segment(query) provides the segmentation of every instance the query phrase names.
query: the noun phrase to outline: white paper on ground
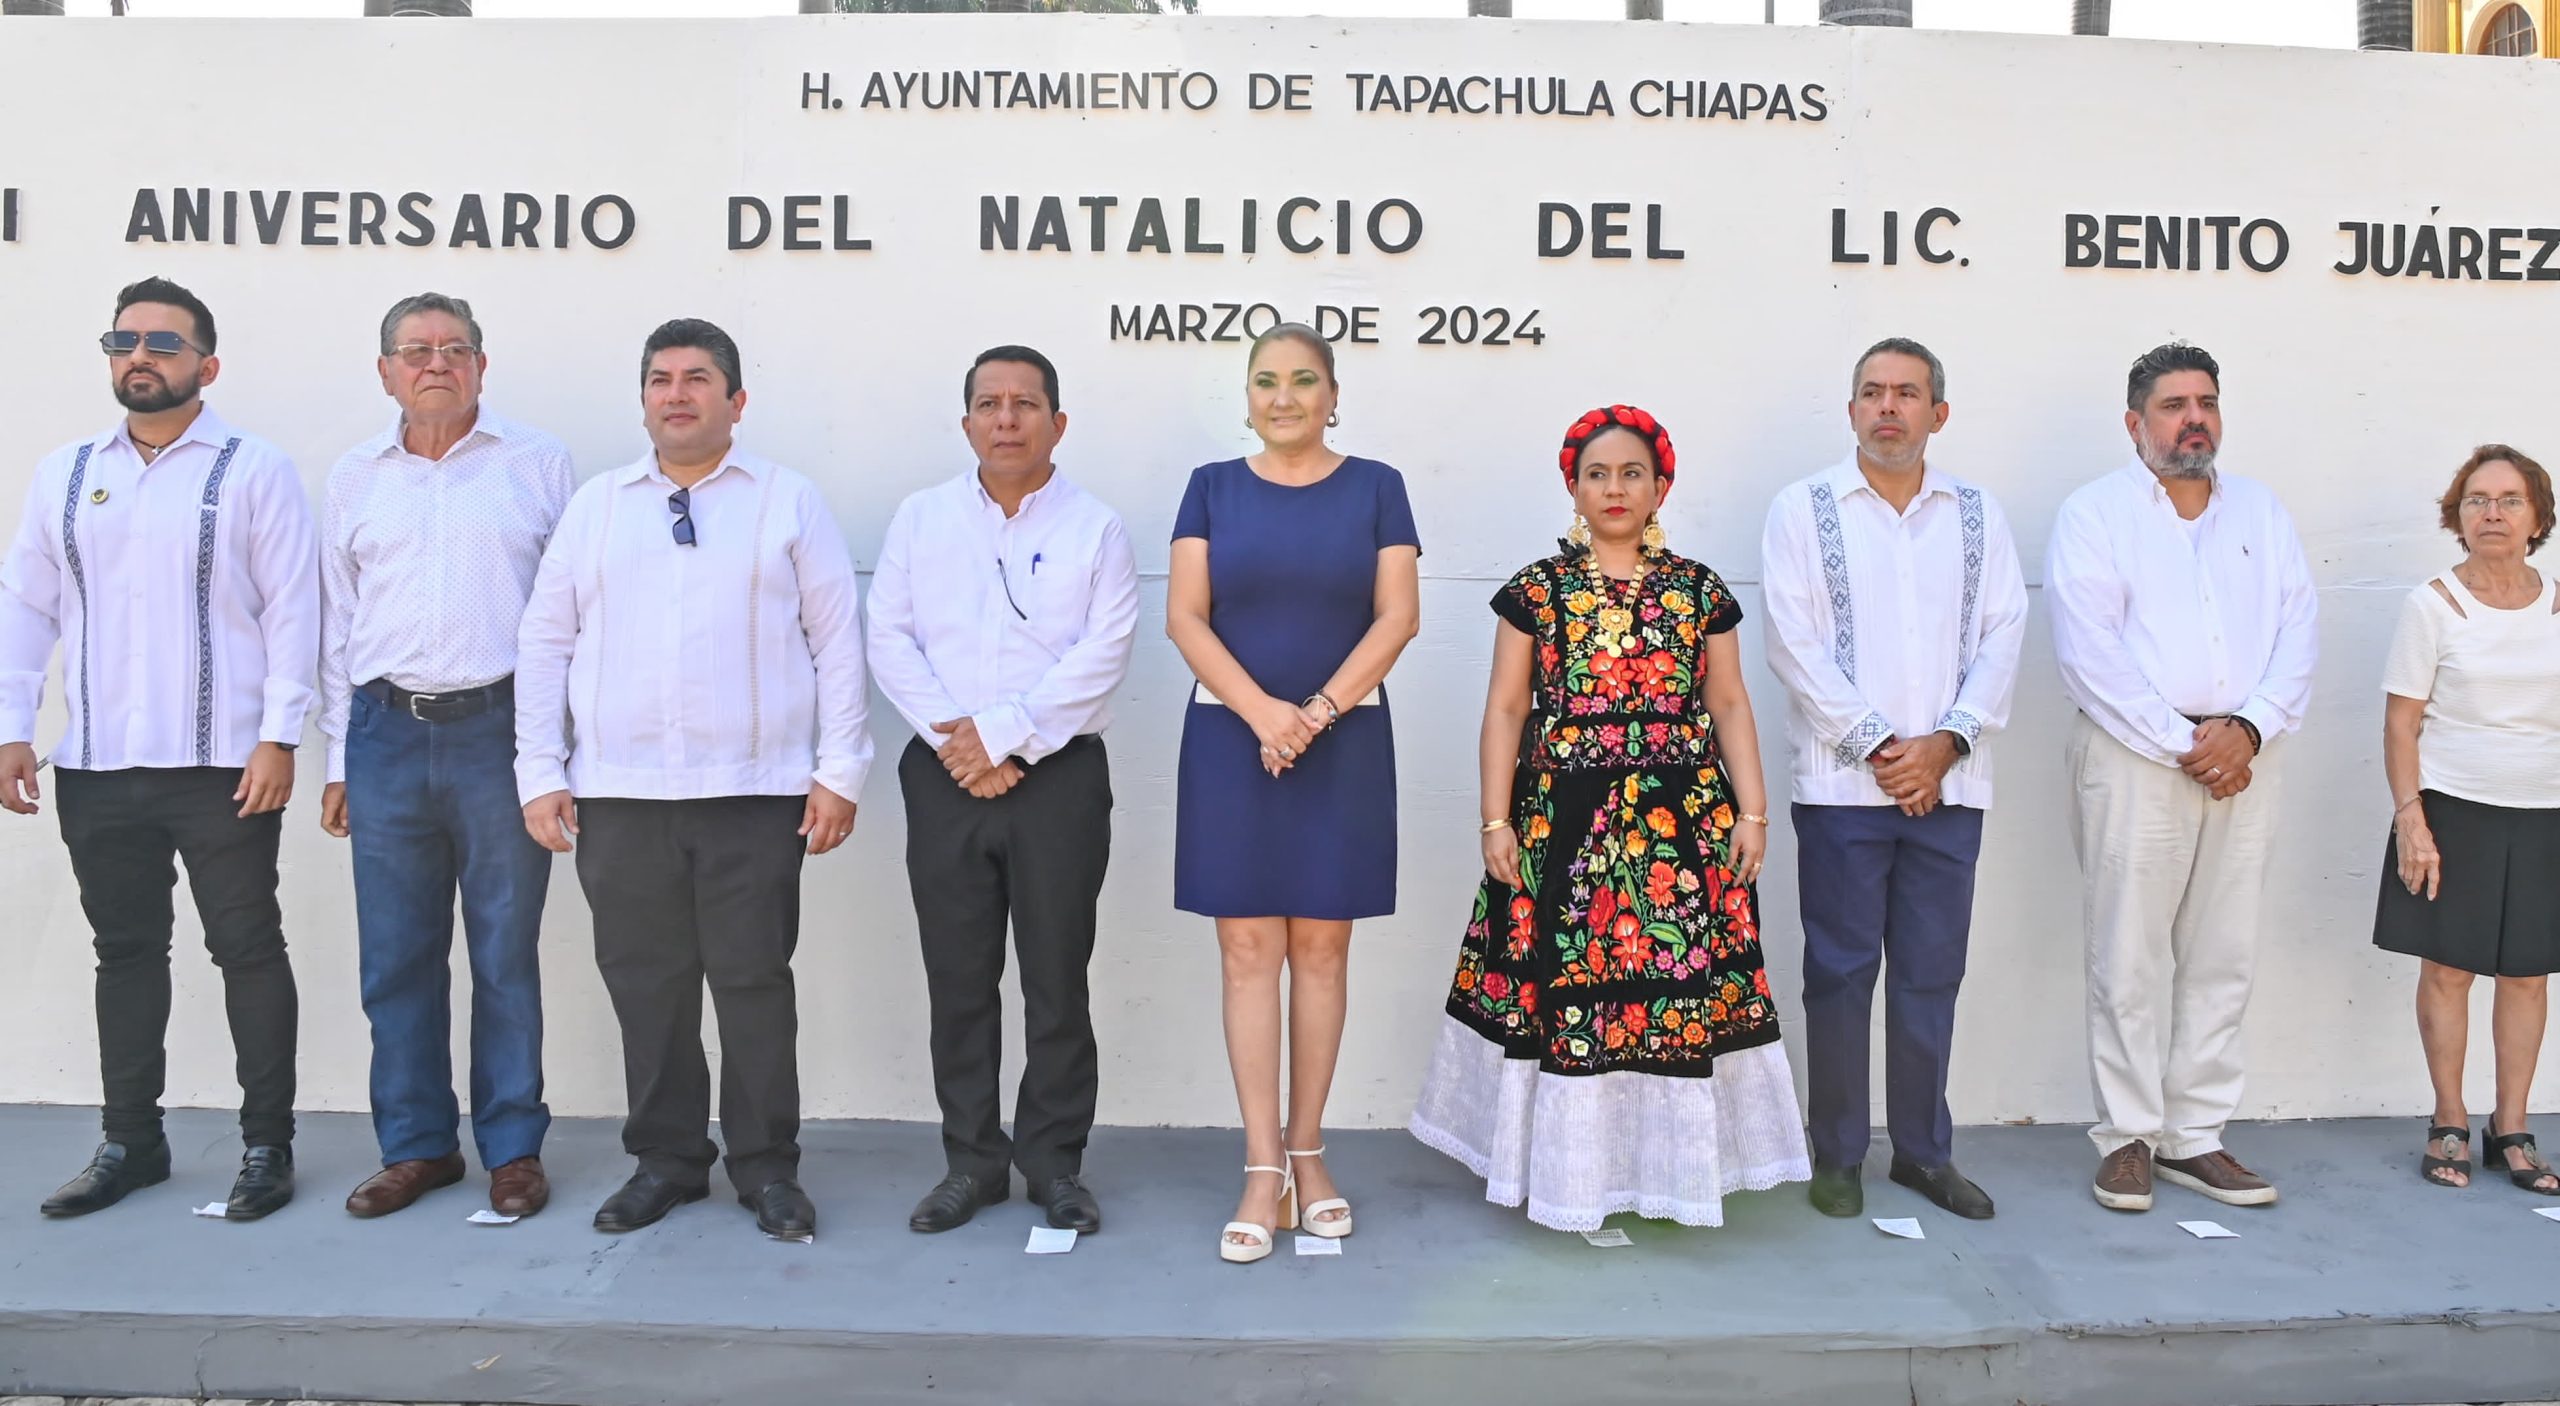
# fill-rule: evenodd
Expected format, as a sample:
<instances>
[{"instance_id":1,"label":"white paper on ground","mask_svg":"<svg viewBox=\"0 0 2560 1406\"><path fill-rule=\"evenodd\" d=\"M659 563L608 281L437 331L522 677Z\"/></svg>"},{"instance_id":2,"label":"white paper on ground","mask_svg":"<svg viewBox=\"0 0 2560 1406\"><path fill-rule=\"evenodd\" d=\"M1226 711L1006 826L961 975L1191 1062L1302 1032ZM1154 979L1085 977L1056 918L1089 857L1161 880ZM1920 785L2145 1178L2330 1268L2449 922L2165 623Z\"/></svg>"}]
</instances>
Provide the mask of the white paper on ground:
<instances>
[{"instance_id":1,"label":"white paper on ground","mask_svg":"<svg viewBox=\"0 0 2560 1406\"><path fill-rule=\"evenodd\" d=\"M1337 1239L1302 1233L1295 1236L1295 1253L1300 1256L1321 1255L1341 1255L1341 1241Z\"/></svg>"},{"instance_id":2,"label":"white paper on ground","mask_svg":"<svg viewBox=\"0 0 2560 1406\"><path fill-rule=\"evenodd\" d=\"M2239 1238L2236 1233L2214 1221L2180 1221L2179 1227L2199 1239Z\"/></svg>"},{"instance_id":3,"label":"white paper on ground","mask_svg":"<svg viewBox=\"0 0 2560 1406\"><path fill-rule=\"evenodd\" d=\"M2556 1221L2560 1221L2560 1208L2545 1207L2536 1209L2534 1214Z\"/></svg>"},{"instance_id":4,"label":"white paper on ground","mask_svg":"<svg viewBox=\"0 0 2560 1406\"><path fill-rule=\"evenodd\" d=\"M212 1202L200 1207L192 1208L192 1213L198 1217L219 1218L227 1218L227 1202Z\"/></svg>"},{"instance_id":5,"label":"white paper on ground","mask_svg":"<svg viewBox=\"0 0 2560 1406\"><path fill-rule=\"evenodd\" d=\"M489 1208L480 1208L466 1218L466 1223L488 1225L507 1225L515 1223L520 1217L501 1214Z\"/></svg>"},{"instance_id":6,"label":"white paper on ground","mask_svg":"<svg viewBox=\"0 0 2560 1406\"><path fill-rule=\"evenodd\" d=\"M814 1243L814 1234L795 1236L782 1236L768 1234L768 1238L781 1242L807 1245Z\"/></svg>"},{"instance_id":7,"label":"white paper on ground","mask_svg":"<svg viewBox=\"0 0 2560 1406\"><path fill-rule=\"evenodd\" d=\"M1073 1230L1046 1226L1036 1226L1031 1229L1025 1253L1036 1255L1069 1253L1075 1248L1079 1233Z\"/></svg>"},{"instance_id":8,"label":"white paper on ground","mask_svg":"<svg viewBox=\"0 0 2560 1406\"><path fill-rule=\"evenodd\" d=\"M1886 1234L1906 1239L1919 1240L1925 1239L1925 1234L1916 1218L1874 1218L1873 1224Z\"/></svg>"},{"instance_id":9,"label":"white paper on ground","mask_svg":"<svg viewBox=\"0 0 2560 1406\"><path fill-rule=\"evenodd\" d=\"M1633 1243L1625 1230L1617 1228L1605 1228L1603 1229L1583 1232L1582 1237L1592 1246L1602 1248L1628 1247Z\"/></svg>"}]
</instances>

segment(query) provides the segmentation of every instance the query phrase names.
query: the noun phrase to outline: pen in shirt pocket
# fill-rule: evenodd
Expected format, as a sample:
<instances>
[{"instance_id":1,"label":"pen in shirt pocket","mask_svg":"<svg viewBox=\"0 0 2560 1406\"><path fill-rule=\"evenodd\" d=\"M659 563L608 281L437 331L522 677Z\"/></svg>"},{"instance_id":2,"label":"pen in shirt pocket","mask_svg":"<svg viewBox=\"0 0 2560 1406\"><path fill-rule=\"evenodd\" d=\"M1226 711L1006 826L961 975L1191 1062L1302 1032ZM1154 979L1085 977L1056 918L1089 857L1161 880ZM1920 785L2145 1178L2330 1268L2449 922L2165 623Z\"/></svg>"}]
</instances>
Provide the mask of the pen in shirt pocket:
<instances>
[{"instance_id":1,"label":"pen in shirt pocket","mask_svg":"<svg viewBox=\"0 0 2560 1406\"><path fill-rule=\"evenodd\" d=\"M1031 564L1031 574L1035 576L1043 559L1043 554L1035 552Z\"/></svg>"}]
</instances>

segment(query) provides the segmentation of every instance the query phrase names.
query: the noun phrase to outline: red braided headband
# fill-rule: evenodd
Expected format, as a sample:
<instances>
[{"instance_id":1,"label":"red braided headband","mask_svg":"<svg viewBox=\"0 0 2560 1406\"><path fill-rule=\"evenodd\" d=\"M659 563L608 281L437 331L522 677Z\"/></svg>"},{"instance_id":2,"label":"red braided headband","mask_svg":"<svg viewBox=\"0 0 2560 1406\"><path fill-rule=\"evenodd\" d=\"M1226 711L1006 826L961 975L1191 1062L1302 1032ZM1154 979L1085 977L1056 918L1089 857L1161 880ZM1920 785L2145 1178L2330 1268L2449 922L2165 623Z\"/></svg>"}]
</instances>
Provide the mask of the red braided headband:
<instances>
[{"instance_id":1,"label":"red braided headband","mask_svg":"<svg viewBox=\"0 0 2560 1406\"><path fill-rule=\"evenodd\" d=\"M1670 435L1649 412L1634 406L1614 405L1590 410L1567 429L1559 459L1568 488L1572 487L1580 453L1593 438L1611 429L1623 428L1648 438L1655 458L1663 495L1667 497L1675 476L1676 455Z\"/></svg>"}]
</instances>

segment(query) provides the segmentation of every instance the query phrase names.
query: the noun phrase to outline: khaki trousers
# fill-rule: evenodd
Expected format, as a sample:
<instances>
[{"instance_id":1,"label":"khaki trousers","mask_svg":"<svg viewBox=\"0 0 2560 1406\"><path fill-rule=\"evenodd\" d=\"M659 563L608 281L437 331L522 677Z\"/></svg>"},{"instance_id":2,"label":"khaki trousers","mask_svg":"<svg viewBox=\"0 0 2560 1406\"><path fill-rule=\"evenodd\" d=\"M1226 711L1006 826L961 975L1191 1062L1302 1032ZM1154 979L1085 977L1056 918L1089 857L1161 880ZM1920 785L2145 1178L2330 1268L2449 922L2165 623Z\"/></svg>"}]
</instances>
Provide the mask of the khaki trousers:
<instances>
[{"instance_id":1,"label":"khaki trousers","mask_svg":"<svg viewBox=\"0 0 2560 1406\"><path fill-rule=\"evenodd\" d=\"M2082 714L2075 719L2065 761L2075 792L2073 835L2083 877L2091 1070L2097 1120L2090 1132L2102 1155L2135 1140L2146 1142L2162 1157L2187 1158L2217 1149L2244 1087L2242 1024L2251 991L2268 847L2274 829L2281 744L2273 744L2252 765L2253 783L2236 797L2217 802L2179 770L2131 751Z\"/></svg>"}]
</instances>

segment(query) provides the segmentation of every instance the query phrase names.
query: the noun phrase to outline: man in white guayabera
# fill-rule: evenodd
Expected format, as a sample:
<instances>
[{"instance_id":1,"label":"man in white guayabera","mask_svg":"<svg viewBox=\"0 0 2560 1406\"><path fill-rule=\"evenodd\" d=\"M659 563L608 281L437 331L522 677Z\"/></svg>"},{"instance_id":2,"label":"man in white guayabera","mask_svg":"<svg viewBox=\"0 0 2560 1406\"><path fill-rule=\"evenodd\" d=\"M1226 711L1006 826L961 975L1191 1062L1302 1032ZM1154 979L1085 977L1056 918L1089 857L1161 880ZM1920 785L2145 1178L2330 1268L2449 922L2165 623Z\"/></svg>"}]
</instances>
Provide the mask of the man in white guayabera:
<instances>
[{"instance_id":1,"label":"man in white guayabera","mask_svg":"<svg viewBox=\"0 0 2560 1406\"><path fill-rule=\"evenodd\" d=\"M2047 580L2059 668L2078 710L2065 759L2075 793L2074 836L2084 880L2088 1013L2099 1161L2093 1194L2112 1210L2149 1210L2154 1175L2231 1205L2271 1205L2277 1189L2224 1150L2223 1133L2243 1090L2241 1024L2249 998L2285 737L2304 717L2317 650L2315 588L2292 520L2268 487L2216 468L2223 428L2217 362L2200 348L2174 342L2145 353L2130 369L2125 422L2137 459L2065 500L2050 541Z\"/></svg>"}]
</instances>

